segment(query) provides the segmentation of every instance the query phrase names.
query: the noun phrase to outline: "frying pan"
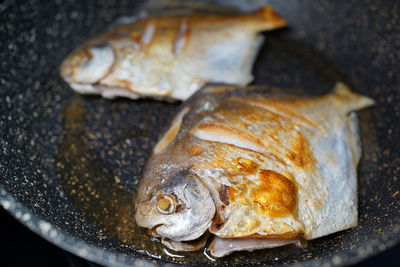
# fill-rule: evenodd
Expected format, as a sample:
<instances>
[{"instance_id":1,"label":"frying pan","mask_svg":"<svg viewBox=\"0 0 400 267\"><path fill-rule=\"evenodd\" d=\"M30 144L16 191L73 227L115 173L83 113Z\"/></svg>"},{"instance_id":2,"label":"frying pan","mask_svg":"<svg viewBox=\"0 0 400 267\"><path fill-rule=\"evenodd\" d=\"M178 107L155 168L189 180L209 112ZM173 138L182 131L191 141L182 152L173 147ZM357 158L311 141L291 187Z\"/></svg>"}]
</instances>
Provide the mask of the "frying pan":
<instances>
[{"instance_id":1,"label":"frying pan","mask_svg":"<svg viewBox=\"0 0 400 267\"><path fill-rule=\"evenodd\" d=\"M339 265L355 263L395 245L400 239L399 191L400 165L400 104L400 56L400 7L396 1L231 1L226 3L250 11L265 3L270 3L288 22L290 28L265 34L267 39L254 67L255 84L267 84L309 94L318 94L329 91L337 79L346 82L357 92L373 97L377 102L373 108L359 112L363 156L359 168L359 224L356 228L334 234L309 242L305 249L292 246L264 251L238 253L214 262L201 256L169 257L157 250L162 245L148 239L142 231L134 227L132 202L143 165L157 139L180 104L147 100L133 101L122 99L112 101L93 96L76 95L59 76L58 67L66 55L92 34L103 31L118 18L131 16L141 2L120 0L110 1L12 1L1 1L0 12L0 145L0 200L3 207L27 227L49 241L77 255L103 265L163 264L179 262L191 265L206 264L210 265L235 263L244 264L270 264ZM146 248L152 245L156 247L151 254Z\"/></svg>"}]
</instances>

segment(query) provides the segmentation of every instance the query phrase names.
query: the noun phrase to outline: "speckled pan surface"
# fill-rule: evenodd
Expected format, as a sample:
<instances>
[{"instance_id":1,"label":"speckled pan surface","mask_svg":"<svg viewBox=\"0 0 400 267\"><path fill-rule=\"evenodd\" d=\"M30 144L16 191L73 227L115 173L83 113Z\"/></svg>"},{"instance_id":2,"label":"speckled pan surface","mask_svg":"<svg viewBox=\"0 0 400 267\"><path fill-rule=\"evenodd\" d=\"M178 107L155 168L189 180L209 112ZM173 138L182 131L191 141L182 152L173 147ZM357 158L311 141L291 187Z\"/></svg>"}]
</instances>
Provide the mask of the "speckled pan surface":
<instances>
[{"instance_id":1,"label":"speckled pan surface","mask_svg":"<svg viewBox=\"0 0 400 267\"><path fill-rule=\"evenodd\" d=\"M359 169L359 224L357 228L335 234L310 242L306 248L289 247L251 253L238 253L214 262L204 258L180 258L164 257L160 260L146 253L140 244L146 247L147 241L131 240L145 235L130 231L132 216L132 200L142 167L152 147L179 105L146 100L134 101L122 99L113 101L74 94L59 77L58 68L63 58L75 47L92 34L103 30L118 18L131 15L138 3L131 1L57 1L0 1L0 180L0 199L2 206L32 230L61 247L90 260L107 265L122 265L181 262L188 264L226 265L231 263L329 265L351 264L388 248L400 241L400 153L400 55L400 5L395 1L250 1L245 6L242 1L231 1L249 10L264 2L272 4L289 23L290 28L268 34L266 42L254 67L255 83L283 87L289 91L316 94L329 91L336 80L343 80L357 92L373 97L378 102L375 107L359 113L363 146L363 157Z\"/></svg>"}]
</instances>

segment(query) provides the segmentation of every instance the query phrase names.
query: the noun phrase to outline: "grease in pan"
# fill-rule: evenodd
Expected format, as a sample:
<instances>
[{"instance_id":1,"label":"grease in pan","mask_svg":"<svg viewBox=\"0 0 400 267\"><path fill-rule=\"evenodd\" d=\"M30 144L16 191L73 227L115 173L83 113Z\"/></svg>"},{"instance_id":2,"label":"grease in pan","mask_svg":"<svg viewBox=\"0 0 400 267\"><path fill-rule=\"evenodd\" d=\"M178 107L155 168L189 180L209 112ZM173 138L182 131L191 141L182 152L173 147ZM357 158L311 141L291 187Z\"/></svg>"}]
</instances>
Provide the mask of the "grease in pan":
<instances>
[{"instance_id":1,"label":"grease in pan","mask_svg":"<svg viewBox=\"0 0 400 267\"><path fill-rule=\"evenodd\" d=\"M138 191L136 203L136 220L139 226L149 228L152 235L162 237L164 244L175 250L193 250L203 246L206 233L211 233L214 237L209 249L214 257L221 257L237 250L252 250L280 246L306 239L312 239L357 226L357 187L356 170L361 151L356 117L353 111L372 105L372 99L354 93L344 84L338 83L332 93L317 97L269 96L264 93L240 94L246 89L223 86L213 86L207 87L190 99L175 118L167 132L156 145L145 169Z\"/></svg>"}]
</instances>

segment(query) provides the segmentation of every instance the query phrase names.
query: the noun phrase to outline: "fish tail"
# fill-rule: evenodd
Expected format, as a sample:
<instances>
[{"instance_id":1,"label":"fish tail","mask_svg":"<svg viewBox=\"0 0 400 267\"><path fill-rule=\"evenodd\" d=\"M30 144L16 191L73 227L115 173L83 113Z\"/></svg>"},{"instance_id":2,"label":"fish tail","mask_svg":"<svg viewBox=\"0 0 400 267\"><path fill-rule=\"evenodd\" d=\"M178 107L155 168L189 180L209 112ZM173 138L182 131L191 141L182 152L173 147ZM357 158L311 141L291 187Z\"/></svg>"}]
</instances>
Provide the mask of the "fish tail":
<instances>
[{"instance_id":1,"label":"fish tail","mask_svg":"<svg viewBox=\"0 0 400 267\"><path fill-rule=\"evenodd\" d=\"M345 84L341 82L337 82L335 86L333 91L333 95L336 99L339 102L344 105L343 106L344 111L347 115L348 112L359 110L367 107L372 106L376 103L375 102L372 98L368 97L352 92L350 88Z\"/></svg>"},{"instance_id":2,"label":"fish tail","mask_svg":"<svg viewBox=\"0 0 400 267\"><path fill-rule=\"evenodd\" d=\"M250 14L246 15L249 19L251 22L253 29L258 32L259 31L271 30L287 26L287 22L270 6L266 5L262 7L262 8L255 12Z\"/></svg>"}]
</instances>

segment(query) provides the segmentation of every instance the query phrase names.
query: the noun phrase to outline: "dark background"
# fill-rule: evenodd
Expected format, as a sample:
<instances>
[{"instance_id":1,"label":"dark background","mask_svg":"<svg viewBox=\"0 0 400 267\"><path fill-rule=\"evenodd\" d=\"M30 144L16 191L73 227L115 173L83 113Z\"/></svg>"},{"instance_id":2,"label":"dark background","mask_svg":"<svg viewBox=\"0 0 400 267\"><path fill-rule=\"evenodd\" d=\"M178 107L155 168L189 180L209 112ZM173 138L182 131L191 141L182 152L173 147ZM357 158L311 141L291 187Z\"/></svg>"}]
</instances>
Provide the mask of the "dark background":
<instances>
[{"instance_id":1,"label":"dark background","mask_svg":"<svg viewBox=\"0 0 400 267\"><path fill-rule=\"evenodd\" d=\"M18 222L2 208L0 208L0 220L2 225L0 234L1 238L2 254L2 262L0 265L5 267L18 266L58 266L97 267L98 265L82 259L59 248L48 242L29 230L24 226ZM398 245L384 252L361 263L354 265L358 267L363 266L399 266L400 262L400 245Z\"/></svg>"}]
</instances>

